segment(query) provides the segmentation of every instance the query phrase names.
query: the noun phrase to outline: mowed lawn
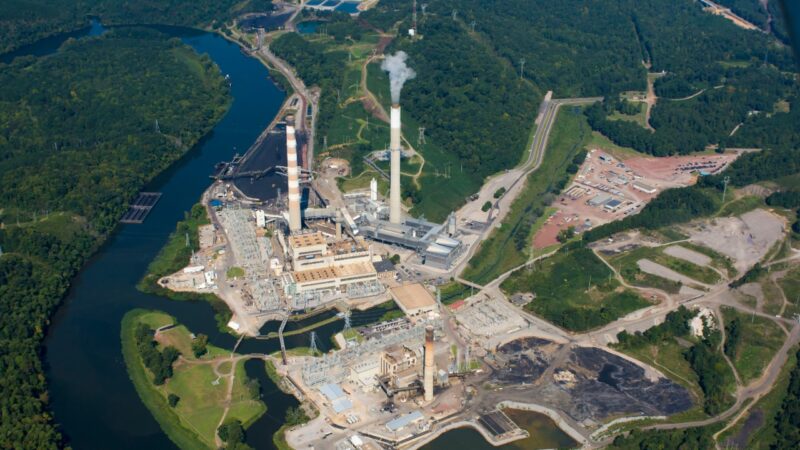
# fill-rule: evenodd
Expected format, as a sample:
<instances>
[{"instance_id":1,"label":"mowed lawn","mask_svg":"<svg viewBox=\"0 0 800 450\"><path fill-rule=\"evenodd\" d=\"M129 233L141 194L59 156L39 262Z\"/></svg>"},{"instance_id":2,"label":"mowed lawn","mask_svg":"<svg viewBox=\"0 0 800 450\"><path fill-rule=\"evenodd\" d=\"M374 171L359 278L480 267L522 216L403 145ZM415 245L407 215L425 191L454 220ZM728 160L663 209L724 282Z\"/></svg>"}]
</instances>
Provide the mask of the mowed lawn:
<instances>
[{"instance_id":1,"label":"mowed lawn","mask_svg":"<svg viewBox=\"0 0 800 450\"><path fill-rule=\"evenodd\" d=\"M173 346L181 352L181 358L173 364L173 376L160 386L153 385L153 374L144 366L133 338L133 332L141 322L152 329L175 323L174 318L165 313L154 311L134 310L126 315L123 321L122 337L126 363L130 376L141 398L165 432L179 447L196 448L200 447L215 448L215 435L226 406L230 380L227 376L231 370L230 352L212 345L207 345L207 354L195 359L191 348L192 338L188 329L182 324L160 333L157 339L160 351L166 346ZM230 407L227 418L238 419L247 427L266 411L266 407L259 397L258 389L253 389L244 369L245 359L235 361L235 374L230 400ZM180 399L175 407L170 407L167 400L170 394L176 394ZM219 363L219 376L213 369Z\"/></svg>"}]
</instances>

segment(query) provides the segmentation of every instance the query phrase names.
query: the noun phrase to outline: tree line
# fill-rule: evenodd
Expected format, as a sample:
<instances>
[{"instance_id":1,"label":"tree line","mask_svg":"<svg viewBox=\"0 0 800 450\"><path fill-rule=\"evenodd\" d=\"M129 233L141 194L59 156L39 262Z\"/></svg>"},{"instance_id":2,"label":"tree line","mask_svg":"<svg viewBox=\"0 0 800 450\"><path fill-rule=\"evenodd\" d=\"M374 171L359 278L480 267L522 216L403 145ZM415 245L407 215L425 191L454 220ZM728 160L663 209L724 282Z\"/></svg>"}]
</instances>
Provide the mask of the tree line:
<instances>
[{"instance_id":1,"label":"tree line","mask_svg":"<svg viewBox=\"0 0 800 450\"><path fill-rule=\"evenodd\" d=\"M12 51L24 45L33 43L43 38L56 34L74 31L89 25L89 17L97 17L105 24L123 25L136 24L157 24L193 27L210 26L217 28L238 15L250 12L271 11L273 6L270 0L145 0L129 1L107 0L27 0L0 2L0 54Z\"/></svg>"}]
</instances>

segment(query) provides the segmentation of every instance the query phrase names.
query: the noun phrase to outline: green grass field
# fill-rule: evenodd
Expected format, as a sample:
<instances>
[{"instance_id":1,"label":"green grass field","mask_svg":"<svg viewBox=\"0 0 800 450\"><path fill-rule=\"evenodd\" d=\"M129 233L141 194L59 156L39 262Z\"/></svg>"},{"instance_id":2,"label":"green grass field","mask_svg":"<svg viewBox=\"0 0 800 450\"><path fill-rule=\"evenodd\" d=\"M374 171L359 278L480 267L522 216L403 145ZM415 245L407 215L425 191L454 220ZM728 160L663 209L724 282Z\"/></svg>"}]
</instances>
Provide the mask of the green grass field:
<instances>
[{"instance_id":1,"label":"green grass field","mask_svg":"<svg viewBox=\"0 0 800 450\"><path fill-rule=\"evenodd\" d=\"M459 300L464 299L472 295L474 289L455 281L453 281L439 286L442 303L449 305Z\"/></svg>"},{"instance_id":2,"label":"green grass field","mask_svg":"<svg viewBox=\"0 0 800 450\"><path fill-rule=\"evenodd\" d=\"M634 292L623 288L613 276L612 271L590 250L583 247L566 251L560 251L555 255L545 259L530 269L521 269L510 276L501 286L506 293L531 292L537 296L526 308L552 322L571 331L583 331L604 325L624 315L651 304Z\"/></svg>"},{"instance_id":3,"label":"green grass field","mask_svg":"<svg viewBox=\"0 0 800 450\"><path fill-rule=\"evenodd\" d=\"M707 247L690 242L681 242L679 245L686 248L708 256L712 260L710 265L726 273L729 279L733 279L738 275L738 271L734 266L732 259L717 252Z\"/></svg>"},{"instance_id":4,"label":"green grass field","mask_svg":"<svg viewBox=\"0 0 800 450\"><path fill-rule=\"evenodd\" d=\"M742 197L729 201L724 204L716 215L718 217L737 216L764 206L764 201L761 197L753 196L742 196Z\"/></svg>"},{"instance_id":5,"label":"green grass field","mask_svg":"<svg viewBox=\"0 0 800 450\"><path fill-rule=\"evenodd\" d=\"M609 120L619 120L630 121L636 123L645 129L647 125L646 120L646 107L645 103L633 103L639 107L639 112L633 115L623 114L619 112L615 112L609 116Z\"/></svg>"},{"instance_id":6,"label":"green grass field","mask_svg":"<svg viewBox=\"0 0 800 450\"><path fill-rule=\"evenodd\" d=\"M782 345L786 336L780 328L772 320L762 317L753 316L728 307L723 307L722 311L726 323L738 318L742 327L741 340L737 347L737 351L732 361L743 382L746 383L759 377L777 351Z\"/></svg>"},{"instance_id":7,"label":"green grass field","mask_svg":"<svg viewBox=\"0 0 800 450\"><path fill-rule=\"evenodd\" d=\"M153 329L174 322L174 318L162 312L137 309L126 314L122 320L121 335L123 354L128 372L142 401L171 440L182 449L215 448L214 439L218 423L224 411L228 387L226 378L218 380L211 363L190 363L180 360L175 363L173 376L162 386L156 386L151 381L152 377L144 366L136 346L134 332L138 324L143 323ZM259 400L253 397L247 385L248 381L243 360L237 362L234 368L236 372L228 417L237 418L247 427L266 411L266 406ZM164 341L169 345L173 345L181 351L182 358L191 361L197 361L191 351L191 339L187 328L179 326L165 332ZM229 355L228 351L209 345L207 354L200 359L206 360ZM166 401L169 394L178 395L180 399L176 407L170 407ZM221 373L230 373L231 362L222 362Z\"/></svg>"},{"instance_id":8,"label":"green grass field","mask_svg":"<svg viewBox=\"0 0 800 450\"><path fill-rule=\"evenodd\" d=\"M555 195L549 195L554 188L557 181L567 176L566 168L577 153L586 147L591 135L590 129L585 117L578 108L565 107L560 109L551 133L541 166L528 177L525 187L513 204L499 229L495 229L471 260L463 275L466 279L481 284L487 283L506 271L525 263L528 259L532 236L543 222L537 220L544 216L547 208ZM532 215L537 209L542 213L537 216Z\"/></svg>"},{"instance_id":9,"label":"green grass field","mask_svg":"<svg viewBox=\"0 0 800 450\"><path fill-rule=\"evenodd\" d=\"M713 284L721 280L719 274L710 268L694 264L682 259L668 255L664 251L664 247L641 247L610 258L610 262L620 273L627 282L639 286L648 286L663 289L674 294L681 288L679 283L653 275L645 273L639 269L637 262L642 259L648 259L681 274L703 283Z\"/></svg>"}]
</instances>

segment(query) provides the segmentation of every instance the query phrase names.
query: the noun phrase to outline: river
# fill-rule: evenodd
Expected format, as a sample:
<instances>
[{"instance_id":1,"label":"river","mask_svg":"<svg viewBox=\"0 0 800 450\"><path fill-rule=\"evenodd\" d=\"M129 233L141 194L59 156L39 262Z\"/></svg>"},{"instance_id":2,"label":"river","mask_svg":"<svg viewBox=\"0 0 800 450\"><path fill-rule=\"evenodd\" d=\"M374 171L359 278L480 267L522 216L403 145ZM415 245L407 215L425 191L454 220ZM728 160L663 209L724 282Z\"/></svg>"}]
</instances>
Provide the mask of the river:
<instances>
[{"instance_id":1,"label":"river","mask_svg":"<svg viewBox=\"0 0 800 450\"><path fill-rule=\"evenodd\" d=\"M229 111L207 136L174 165L154 179L144 190L162 192L162 197L143 224L120 225L74 280L70 292L54 316L45 341L44 363L49 386L51 406L61 430L75 449L170 449L175 448L138 397L128 376L121 352L120 323L124 314L134 308L158 309L169 313L193 332L207 334L214 345L229 349L235 345L235 337L217 330L210 304L200 301L174 301L138 291L135 286L184 213L197 201L210 182L209 176L215 164L247 149L277 113L286 95L270 80L267 69L256 60L245 56L236 45L215 34L186 29L157 27L179 38L200 53L207 53L230 79L233 101ZM247 432L247 443L258 449L274 448L271 436L281 425L286 408L298 404L294 398L279 391L263 372L263 362L247 362L247 373L259 380L268 410ZM94 21L91 26L78 32L57 36L0 57L3 62L24 55L43 56L54 52L68 39L99 35L105 29ZM238 348L239 353L272 353L280 348L277 340L246 339ZM342 320L317 328L318 346L324 352L332 347L331 336L342 329ZM351 321L356 326L376 321L386 310L375 308L369 311L353 313ZM437 439L430 448L449 448L465 436L459 430ZM308 333L285 338L288 347L309 346ZM287 331L300 328L321 319L324 315L287 325ZM269 323L261 330L264 334L277 329L277 323Z\"/></svg>"},{"instance_id":2,"label":"river","mask_svg":"<svg viewBox=\"0 0 800 450\"><path fill-rule=\"evenodd\" d=\"M167 311L196 333L207 333L214 344L226 348L233 348L235 338L217 331L211 308L206 302L178 302L136 291L135 285L183 215L199 198L211 181L208 176L217 162L230 159L237 150L241 152L250 146L278 111L285 96L269 79L268 72L261 63L242 54L238 46L215 34L182 29L168 29L200 53L207 53L231 79L232 105L227 114L202 141L178 162L157 177L145 190L163 192L159 202L142 225L120 225L76 278L66 299L55 315L45 342L45 361L52 408L72 447L83 449L151 449L174 448L138 397L128 377L121 353L119 333L121 317L132 308L149 308ZM244 343L241 352L271 352L277 348L277 342L251 340ZM258 448L272 448L270 442L250 442ZM303 335L290 339L290 344L301 345ZM275 386L263 386L269 392ZM285 402L293 398L284 395ZM269 405L279 411L279 405Z\"/></svg>"}]
</instances>

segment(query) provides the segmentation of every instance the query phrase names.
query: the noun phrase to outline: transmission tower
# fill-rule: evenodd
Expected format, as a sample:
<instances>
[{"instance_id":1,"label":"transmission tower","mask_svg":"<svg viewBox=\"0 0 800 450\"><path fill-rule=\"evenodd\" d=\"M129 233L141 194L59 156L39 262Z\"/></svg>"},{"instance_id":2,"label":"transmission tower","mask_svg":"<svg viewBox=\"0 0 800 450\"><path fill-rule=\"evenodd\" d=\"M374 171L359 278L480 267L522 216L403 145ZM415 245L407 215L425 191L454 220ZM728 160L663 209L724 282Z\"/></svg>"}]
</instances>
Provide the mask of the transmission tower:
<instances>
[{"instance_id":1,"label":"transmission tower","mask_svg":"<svg viewBox=\"0 0 800 450\"><path fill-rule=\"evenodd\" d=\"M312 356L317 354L316 353L318 352L316 336L316 332L312 331L310 335L310 352Z\"/></svg>"},{"instance_id":2,"label":"transmission tower","mask_svg":"<svg viewBox=\"0 0 800 450\"><path fill-rule=\"evenodd\" d=\"M154 126L155 132L159 134L161 133L158 120L156 118Z\"/></svg>"},{"instance_id":3,"label":"transmission tower","mask_svg":"<svg viewBox=\"0 0 800 450\"><path fill-rule=\"evenodd\" d=\"M412 27L415 33L417 30L417 5L416 0L413 0L412 22Z\"/></svg>"},{"instance_id":4,"label":"transmission tower","mask_svg":"<svg viewBox=\"0 0 800 450\"><path fill-rule=\"evenodd\" d=\"M526 60L525 58L521 58L519 62L520 64L520 79L522 79L524 74L524 67Z\"/></svg>"},{"instance_id":5,"label":"transmission tower","mask_svg":"<svg viewBox=\"0 0 800 450\"><path fill-rule=\"evenodd\" d=\"M455 8L452 12L452 20L454 20L454 22L457 18L457 11Z\"/></svg>"},{"instance_id":6,"label":"transmission tower","mask_svg":"<svg viewBox=\"0 0 800 450\"><path fill-rule=\"evenodd\" d=\"M730 178L729 176L725 176L723 180L723 191L722 202L724 205L727 189L727 187L730 180Z\"/></svg>"},{"instance_id":7,"label":"transmission tower","mask_svg":"<svg viewBox=\"0 0 800 450\"><path fill-rule=\"evenodd\" d=\"M188 233L189 232L185 233L185 245L186 247L190 247L190 239Z\"/></svg>"},{"instance_id":8,"label":"transmission tower","mask_svg":"<svg viewBox=\"0 0 800 450\"><path fill-rule=\"evenodd\" d=\"M350 312L349 310L344 313L344 318L345 322L343 332L345 332L351 329L351 317Z\"/></svg>"},{"instance_id":9,"label":"transmission tower","mask_svg":"<svg viewBox=\"0 0 800 450\"><path fill-rule=\"evenodd\" d=\"M471 30L474 34L476 23L476 21L472 20L474 21L471 21L470 26L471 26Z\"/></svg>"},{"instance_id":10,"label":"transmission tower","mask_svg":"<svg viewBox=\"0 0 800 450\"><path fill-rule=\"evenodd\" d=\"M418 130L418 145L426 144L425 135L425 127L419 127Z\"/></svg>"},{"instance_id":11,"label":"transmission tower","mask_svg":"<svg viewBox=\"0 0 800 450\"><path fill-rule=\"evenodd\" d=\"M422 12L424 18L426 15L426 9L428 5L425 3L424 3L420 5Z\"/></svg>"},{"instance_id":12,"label":"transmission tower","mask_svg":"<svg viewBox=\"0 0 800 450\"><path fill-rule=\"evenodd\" d=\"M326 134L323 138L323 151L327 151L328 147L327 140L327 136Z\"/></svg>"}]
</instances>

